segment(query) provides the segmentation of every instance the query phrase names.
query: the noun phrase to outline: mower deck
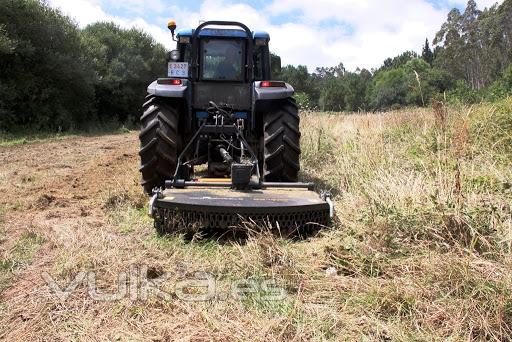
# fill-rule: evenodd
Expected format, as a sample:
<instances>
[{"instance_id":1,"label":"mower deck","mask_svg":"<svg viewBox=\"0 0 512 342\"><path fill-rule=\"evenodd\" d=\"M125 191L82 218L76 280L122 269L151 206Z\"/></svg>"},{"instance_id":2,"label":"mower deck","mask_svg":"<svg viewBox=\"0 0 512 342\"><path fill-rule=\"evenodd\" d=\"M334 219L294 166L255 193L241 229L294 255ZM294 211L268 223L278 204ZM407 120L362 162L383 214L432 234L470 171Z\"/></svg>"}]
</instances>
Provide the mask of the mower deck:
<instances>
[{"instance_id":1,"label":"mower deck","mask_svg":"<svg viewBox=\"0 0 512 342\"><path fill-rule=\"evenodd\" d=\"M332 210L328 201L322 199L316 192L305 189L276 188L242 191L216 187L203 187L197 188L191 187L182 189L176 188L164 190L161 196L154 201L153 207L156 226L161 230L169 232L191 227L220 228L229 228L249 224L262 225L268 227L279 227L279 229L298 229L328 224Z\"/></svg>"}]
</instances>

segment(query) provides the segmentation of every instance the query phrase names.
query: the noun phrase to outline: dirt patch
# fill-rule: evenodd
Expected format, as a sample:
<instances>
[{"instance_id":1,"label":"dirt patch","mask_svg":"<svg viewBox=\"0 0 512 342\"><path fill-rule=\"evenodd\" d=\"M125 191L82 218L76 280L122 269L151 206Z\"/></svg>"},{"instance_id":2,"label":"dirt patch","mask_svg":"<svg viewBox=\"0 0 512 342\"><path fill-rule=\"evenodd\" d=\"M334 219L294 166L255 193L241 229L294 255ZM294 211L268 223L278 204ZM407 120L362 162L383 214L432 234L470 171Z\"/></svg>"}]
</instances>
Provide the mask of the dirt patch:
<instances>
[{"instance_id":1,"label":"dirt patch","mask_svg":"<svg viewBox=\"0 0 512 342\"><path fill-rule=\"evenodd\" d=\"M34 205L36 208L40 209L40 210L48 207L53 203L54 203L56 199L55 197L51 195L43 194L37 200Z\"/></svg>"}]
</instances>

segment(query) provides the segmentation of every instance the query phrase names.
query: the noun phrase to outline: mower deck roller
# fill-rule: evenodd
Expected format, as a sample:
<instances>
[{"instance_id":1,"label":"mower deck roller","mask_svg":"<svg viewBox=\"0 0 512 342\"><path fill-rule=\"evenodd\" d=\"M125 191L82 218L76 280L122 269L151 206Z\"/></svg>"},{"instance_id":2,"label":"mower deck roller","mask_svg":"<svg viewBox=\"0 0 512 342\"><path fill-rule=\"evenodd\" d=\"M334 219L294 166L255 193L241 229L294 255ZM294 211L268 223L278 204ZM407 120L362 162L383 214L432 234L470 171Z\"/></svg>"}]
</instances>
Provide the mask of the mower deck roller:
<instances>
[{"instance_id":1,"label":"mower deck roller","mask_svg":"<svg viewBox=\"0 0 512 342\"><path fill-rule=\"evenodd\" d=\"M256 190L234 190L226 187L221 183L198 183L193 185L182 188L167 189L154 195L151 207L151 213L155 220L155 226L161 233L171 233L184 228L235 228L243 226L273 228L289 231L322 227L327 225L332 214L332 204L328 196L321 196L301 184L274 184L274 186L266 186Z\"/></svg>"}]
</instances>

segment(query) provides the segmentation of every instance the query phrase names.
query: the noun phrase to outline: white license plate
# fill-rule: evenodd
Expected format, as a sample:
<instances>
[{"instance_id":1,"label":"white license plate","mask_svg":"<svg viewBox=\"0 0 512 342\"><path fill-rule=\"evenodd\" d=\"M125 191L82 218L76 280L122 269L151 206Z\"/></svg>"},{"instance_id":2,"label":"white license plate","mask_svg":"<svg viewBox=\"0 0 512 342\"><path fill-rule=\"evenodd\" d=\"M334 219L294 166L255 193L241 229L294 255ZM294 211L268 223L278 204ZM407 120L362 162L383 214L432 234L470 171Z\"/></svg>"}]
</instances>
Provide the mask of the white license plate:
<instances>
[{"instance_id":1,"label":"white license plate","mask_svg":"<svg viewBox=\"0 0 512 342\"><path fill-rule=\"evenodd\" d=\"M184 78L188 77L188 69L189 67L188 63L178 62L169 62L168 67L168 76L173 78L175 77Z\"/></svg>"}]
</instances>

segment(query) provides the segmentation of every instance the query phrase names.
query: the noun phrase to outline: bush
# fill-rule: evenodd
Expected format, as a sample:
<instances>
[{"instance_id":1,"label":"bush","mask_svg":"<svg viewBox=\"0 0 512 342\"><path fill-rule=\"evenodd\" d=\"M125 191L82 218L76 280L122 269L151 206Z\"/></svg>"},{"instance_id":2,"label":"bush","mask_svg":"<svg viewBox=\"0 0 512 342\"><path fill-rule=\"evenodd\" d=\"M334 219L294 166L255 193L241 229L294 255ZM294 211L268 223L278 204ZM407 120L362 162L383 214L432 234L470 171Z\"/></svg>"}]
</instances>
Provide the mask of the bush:
<instances>
[{"instance_id":1,"label":"bush","mask_svg":"<svg viewBox=\"0 0 512 342\"><path fill-rule=\"evenodd\" d=\"M510 65L504 72L502 76L491 85L486 90L485 96L487 100L492 101L496 101L504 98L512 94L512 65Z\"/></svg>"},{"instance_id":2,"label":"bush","mask_svg":"<svg viewBox=\"0 0 512 342\"><path fill-rule=\"evenodd\" d=\"M297 102L298 107L302 110L311 110L315 107L312 102L308 94L301 92L294 94L294 97Z\"/></svg>"},{"instance_id":3,"label":"bush","mask_svg":"<svg viewBox=\"0 0 512 342\"><path fill-rule=\"evenodd\" d=\"M463 80L458 80L455 84L454 88L448 92L447 96L449 101L453 103L459 102L469 104L473 104L478 103L482 101L482 96L478 91L471 89L469 85Z\"/></svg>"},{"instance_id":4,"label":"bush","mask_svg":"<svg viewBox=\"0 0 512 342\"><path fill-rule=\"evenodd\" d=\"M478 108L472 116L470 129L472 137L476 137L476 143L478 151L486 151L491 150L505 155L509 160L512 159L512 96L494 103L492 106L488 105Z\"/></svg>"}]
</instances>

